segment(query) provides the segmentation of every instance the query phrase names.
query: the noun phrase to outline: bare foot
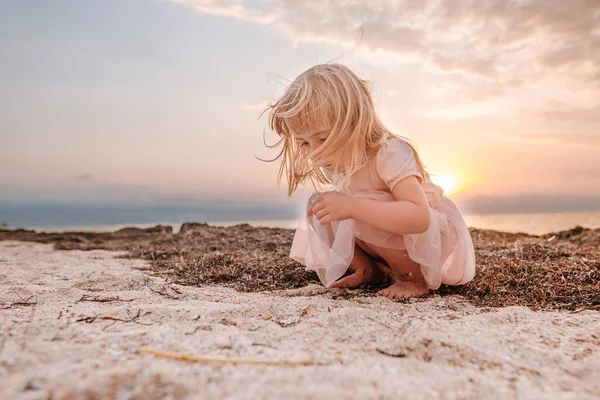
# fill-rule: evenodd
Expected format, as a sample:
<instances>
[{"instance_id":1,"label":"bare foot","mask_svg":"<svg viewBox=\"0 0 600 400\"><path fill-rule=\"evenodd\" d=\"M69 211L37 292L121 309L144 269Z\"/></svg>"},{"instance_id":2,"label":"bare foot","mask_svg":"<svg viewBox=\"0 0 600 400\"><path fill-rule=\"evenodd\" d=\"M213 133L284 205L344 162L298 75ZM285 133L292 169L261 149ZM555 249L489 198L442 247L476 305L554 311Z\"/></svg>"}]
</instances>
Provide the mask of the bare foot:
<instances>
[{"instance_id":1,"label":"bare foot","mask_svg":"<svg viewBox=\"0 0 600 400\"><path fill-rule=\"evenodd\" d=\"M392 285L387 288L380 291L377 294L381 296L384 296L390 299L395 300L417 296L420 296L429 293L429 288L423 283L404 281L399 280Z\"/></svg>"},{"instance_id":2,"label":"bare foot","mask_svg":"<svg viewBox=\"0 0 600 400\"><path fill-rule=\"evenodd\" d=\"M352 274L337 281L330 285L330 288L353 288L361 285L367 281L367 274L366 270L357 270Z\"/></svg>"},{"instance_id":3,"label":"bare foot","mask_svg":"<svg viewBox=\"0 0 600 400\"><path fill-rule=\"evenodd\" d=\"M378 281L384 278L385 274L377 268L370 269L372 270L362 269L356 270L354 273L337 281L330 285L330 288L354 288L359 286L367 282L373 282Z\"/></svg>"}]
</instances>

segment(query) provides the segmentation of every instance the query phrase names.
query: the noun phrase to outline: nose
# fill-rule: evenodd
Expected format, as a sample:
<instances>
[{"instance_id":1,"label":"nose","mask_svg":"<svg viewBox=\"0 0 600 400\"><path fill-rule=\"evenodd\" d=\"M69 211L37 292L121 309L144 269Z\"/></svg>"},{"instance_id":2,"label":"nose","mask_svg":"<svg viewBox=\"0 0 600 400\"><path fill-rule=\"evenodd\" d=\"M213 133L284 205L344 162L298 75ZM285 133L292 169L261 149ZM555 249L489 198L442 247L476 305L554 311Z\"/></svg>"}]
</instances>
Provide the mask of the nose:
<instances>
[{"instance_id":1,"label":"nose","mask_svg":"<svg viewBox=\"0 0 600 400\"><path fill-rule=\"evenodd\" d=\"M311 152L313 152L317 150L320 146L320 144L319 143L315 143L313 144L309 144L309 148Z\"/></svg>"}]
</instances>

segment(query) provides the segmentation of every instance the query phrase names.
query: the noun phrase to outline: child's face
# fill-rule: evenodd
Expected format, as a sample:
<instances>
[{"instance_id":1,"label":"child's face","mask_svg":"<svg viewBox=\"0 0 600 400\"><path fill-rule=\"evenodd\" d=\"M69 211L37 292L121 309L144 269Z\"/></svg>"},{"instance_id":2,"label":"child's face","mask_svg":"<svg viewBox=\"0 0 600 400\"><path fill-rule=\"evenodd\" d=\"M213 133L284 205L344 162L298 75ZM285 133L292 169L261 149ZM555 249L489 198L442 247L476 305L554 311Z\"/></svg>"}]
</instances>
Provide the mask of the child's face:
<instances>
[{"instance_id":1,"label":"child's face","mask_svg":"<svg viewBox=\"0 0 600 400\"><path fill-rule=\"evenodd\" d=\"M319 146L323 144L329 135L331 130L325 127L319 127L300 134L295 134L294 136L299 146L306 150L307 154L314 152Z\"/></svg>"}]
</instances>

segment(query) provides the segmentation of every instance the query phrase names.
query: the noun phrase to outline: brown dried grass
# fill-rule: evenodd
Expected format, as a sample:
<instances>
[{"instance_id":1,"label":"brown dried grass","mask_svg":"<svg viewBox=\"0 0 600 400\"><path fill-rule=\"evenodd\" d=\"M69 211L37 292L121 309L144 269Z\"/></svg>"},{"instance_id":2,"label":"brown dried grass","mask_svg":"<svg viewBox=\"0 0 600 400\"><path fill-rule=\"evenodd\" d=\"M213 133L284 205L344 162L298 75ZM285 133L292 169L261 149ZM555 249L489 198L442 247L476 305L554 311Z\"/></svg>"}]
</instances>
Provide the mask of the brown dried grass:
<instances>
[{"instance_id":1,"label":"brown dried grass","mask_svg":"<svg viewBox=\"0 0 600 400\"><path fill-rule=\"evenodd\" d=\"M293 230L269 228L254 228L246 224L226 228L187 222L178 233L174 235L170 227L159 226L148 229L127 228L113 233L40 233L22 230L12 231L0 230L0 240L20 240L53 243L57 249L73 249L86 250L99 249L128 251L127 257L142 258L151 262L147 273L168 278L177 284L198 286L209 285L221 285L248 292L298 288L319 281L314 273L306 271L302 265L288 258L289 251L293 237ZM471 233L476 247L477 273L473 281L466 285L454 287L443 286L436 292L442 295L459 294L480 306L495 307L521 305L536 309L565 309L569 310L600 309L600 229L591 230L578 227L571 230L540 236L473 229ZM354 291L340 291L339 297L371 296L382 286L370 285Z\"/></svg>"}]
</instances>

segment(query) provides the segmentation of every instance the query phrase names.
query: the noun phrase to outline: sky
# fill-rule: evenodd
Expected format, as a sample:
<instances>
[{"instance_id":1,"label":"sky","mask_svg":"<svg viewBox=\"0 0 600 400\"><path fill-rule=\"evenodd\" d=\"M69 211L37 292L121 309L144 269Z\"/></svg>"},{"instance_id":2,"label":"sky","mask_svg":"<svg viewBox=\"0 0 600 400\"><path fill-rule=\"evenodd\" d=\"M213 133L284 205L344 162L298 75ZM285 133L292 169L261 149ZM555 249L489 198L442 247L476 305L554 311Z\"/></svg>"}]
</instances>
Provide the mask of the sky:
<instances>
[{"instance_id":1,"label":"sky","mask_svg":"<svg viewBox=\"0 0 600 400\"><path fill-rule=\"evenodd\" d=\"M310 187L287 199L285 179L277 188L277 164L260 162L255 157L270 158L277 154L263 145L263 133L271 143L277 139L269 130L262 109L284 92L285 85L310 66L334 60L345 64L373 83L375 99L380 116L390 130L414 141L427 169L466 213L599 210L600 198L600 0L530 0L450 1L392 0L386 1L196 0L0 0L0 205L35 203L156 205L297 210L310 194Z\"/></svg>"}]
</instances>

